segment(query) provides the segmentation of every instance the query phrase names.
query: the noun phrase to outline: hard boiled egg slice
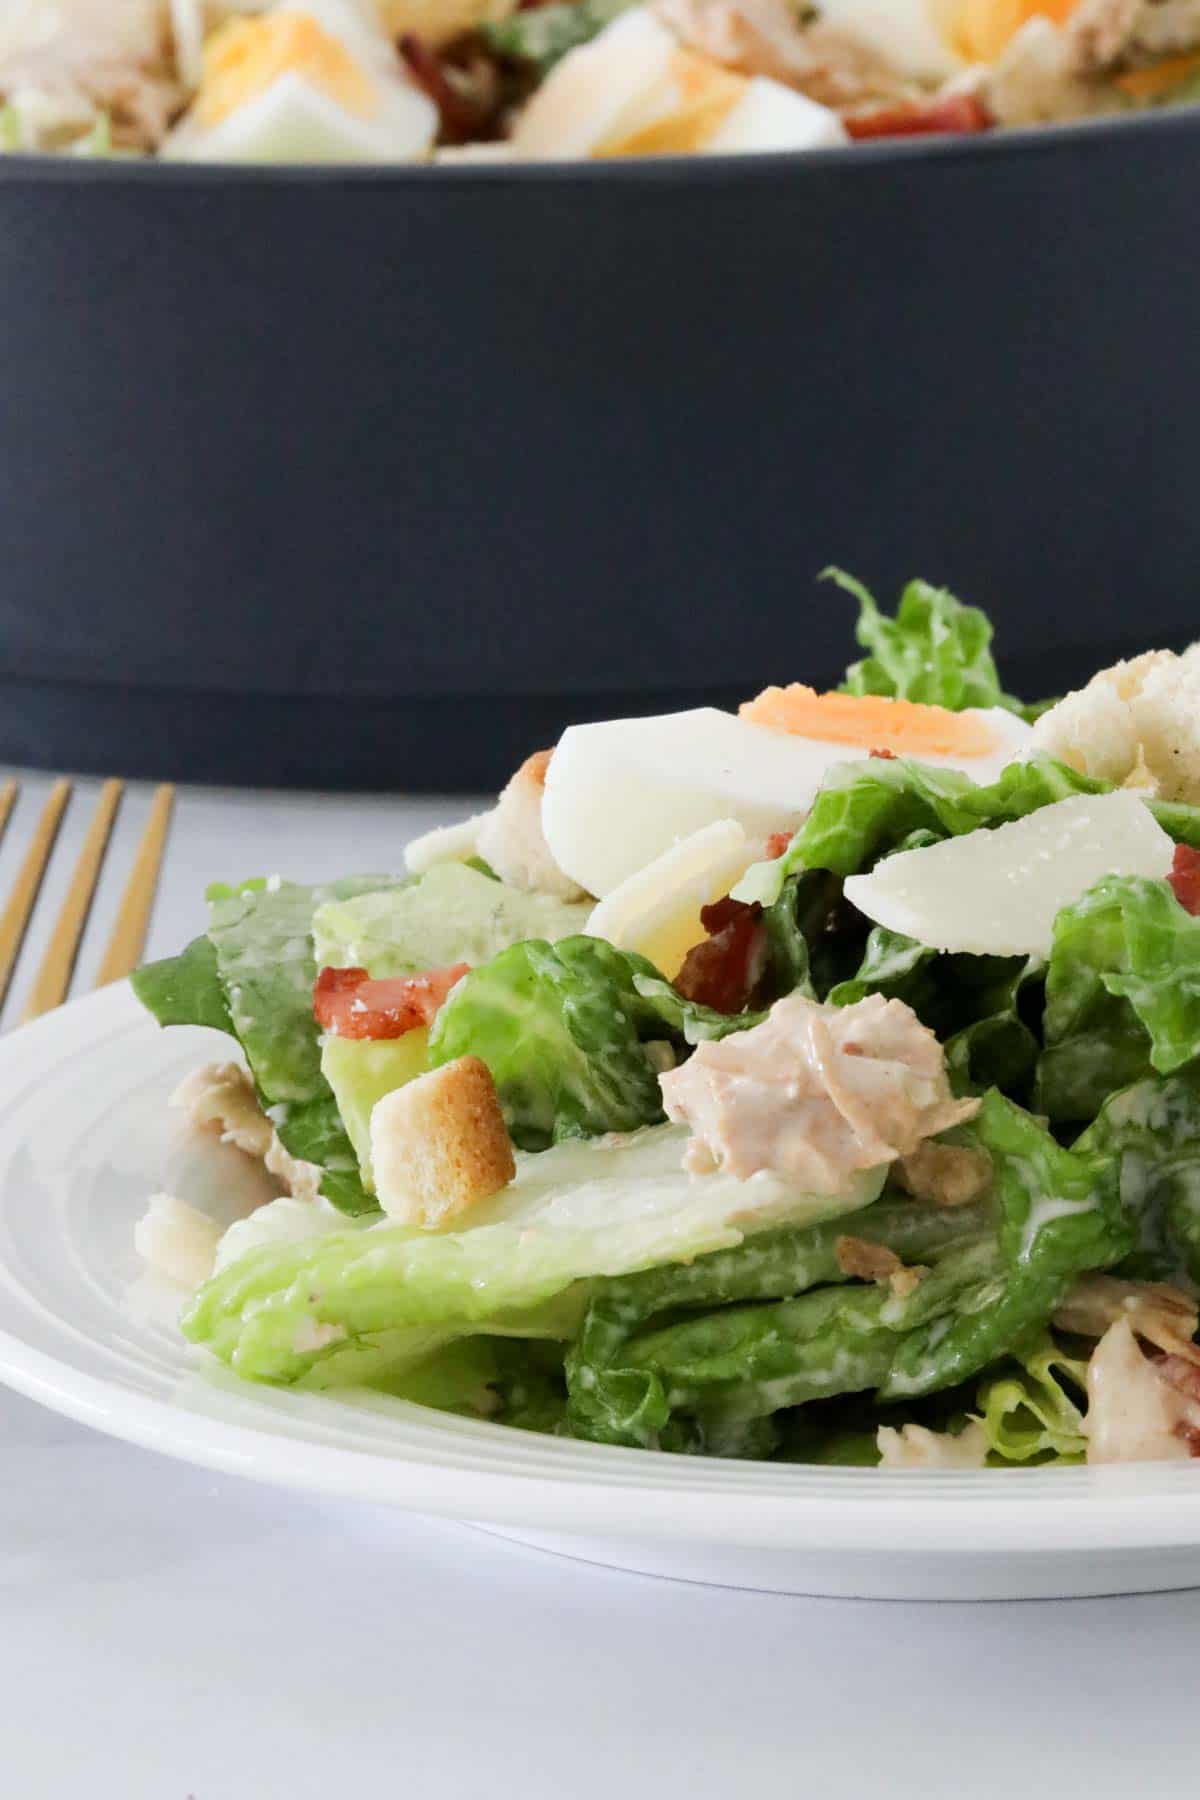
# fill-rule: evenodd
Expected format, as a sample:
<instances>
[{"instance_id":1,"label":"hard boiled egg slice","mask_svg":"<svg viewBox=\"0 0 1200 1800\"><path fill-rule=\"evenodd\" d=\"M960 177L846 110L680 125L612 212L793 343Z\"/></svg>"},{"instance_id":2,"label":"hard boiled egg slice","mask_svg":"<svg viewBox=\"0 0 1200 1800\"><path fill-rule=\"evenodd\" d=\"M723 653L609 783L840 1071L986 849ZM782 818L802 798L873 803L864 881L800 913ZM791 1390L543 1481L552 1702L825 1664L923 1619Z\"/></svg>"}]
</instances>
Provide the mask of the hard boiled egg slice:
<instances>
[{"instance_id":1,"label":"hard boiled egg slice","mask_svg":"<svg viewBox=\"0 0 1200 1800\"><path fill-rule=\"evenodd\" d=\"M588 935L605 938L617 948L633 950L648 958L669 979L677 974L689 950L706 936L700 910L725 896L753 862L763 856L763 841L750 838L736 820L724 819L702 828L626 879L595 907L587 926Z\"/></svg>"},{"instance_id":2,"label":"hard boiled egg slice","mask_svg":"<svg viewBox=\"0 0 1200 1800\"><path fill-rule=\"evenodd\" d=\"M512 135L516 155L541 158L610 157L812 149L847 141L838 116L780 83L764 78L750 80L680 46L672 34L648 9L640 8L622 15L595 39L565 56L527 106Z\"/></svg>"},{"instance_id":3,"label":"hard boiled egg slice","mask_svg":"<svg viewBox=\"0 0 1200 1800\"><path fill-rule=\"evenodd\" d=\"M299 163L409 160L429 153L438 124L435 106L408 79L374 18L351 0L304 0L304 5L280 6L261 16L232 19L209 38L204 48L202 80L191 110L163 147L167 157L210 161Z\"/></svg>"},{"instance_id":4,"label":"hard boiled egg slice","mask_svg":"<svg viewBox=\"0 0 1200 1800\"><path fill-rule=\"evenodd\" d=\"M703 146L708 154L802 150L832 147L848 142L847 134L837 114L789 87L763 76L748 81L742 94Z\"/></svg>"},{"instance_id":5,"label":"hard boiled egg slice","mask_svg":"<svg viewBox=\"0 0 1200 1800\"><path fill-rule=\"evenodd\" d=\"M764 839L774 830L795 829L808 807L815 784L806 773L804 751L785 736L709 707L659 717L620 720L568 728L559 742L547 774L542 813L543 830L554 861L585 890L603 898L685 838L718 820L735 821L751 839Z\"/></svg>"},{"instance_id":6,"label":"hard boiled egg slice","mask_svg":"<svg viewBox=\"0 0 1200 1800\"><path fill-rule=\"evenodd\" d=\"M965 772L981 783L992 780L1024 747L1030 728L1002 709L955 714L909 702L774 689L736 716L709 708L664 716L573 727L564 734L550 767L543 803L543 827L554 861L587 891L602 897L686 836L719 819L734 819L754 839L799 826L831 768L881 749Z\"/></svg>"},{"instance_id":7,"label":"hard boiled egg slice","mask_svg":"<svg viewBox=\"0 0 1200 1800\"><path fill-rule=\"evenodd\" d=\"M817 752L826 767L849 756L881 752L960 770L981 785L994 781L1004 767L1028 754L1033 728L1005 708L968 709L957 713L935 705L873 695L858 696L837 692L821 693L796 682L785 688L771 687L739 708L739 716L809 744L843 746L839 757Z\"/></svg>"},{"instance_id":8,"label":"hard boiled egg slice","mask_svg":"<svg viewBox=\"0 0 1200 1800\"><path fill-rule=\"evenodd\" d=\"M517 156L541 159L585 158L606 141L619 141L670 110L671 65L679 50L675 38L646 8L638 8L623 14L589 43L568 53L556 66L519 116L510 140Z\"/></svg>"},{"instance_id":9,"label":"hard boiled egg slice","mask_svg":"<svg viewBox=\"0 0 1200 1800\"><path fill-rule=\"evenodd\" d=\"M1050 953L1056 913L1080 898L1096 881L1109 874L1164 878L1171 869L1175 845L1140 798L1129 792L1067 798L993 830L981 829L931 846L885 857L870 874L848 878L845 897L871 920L938 950L1000 956Z\"/></svg>"}]
</instances>

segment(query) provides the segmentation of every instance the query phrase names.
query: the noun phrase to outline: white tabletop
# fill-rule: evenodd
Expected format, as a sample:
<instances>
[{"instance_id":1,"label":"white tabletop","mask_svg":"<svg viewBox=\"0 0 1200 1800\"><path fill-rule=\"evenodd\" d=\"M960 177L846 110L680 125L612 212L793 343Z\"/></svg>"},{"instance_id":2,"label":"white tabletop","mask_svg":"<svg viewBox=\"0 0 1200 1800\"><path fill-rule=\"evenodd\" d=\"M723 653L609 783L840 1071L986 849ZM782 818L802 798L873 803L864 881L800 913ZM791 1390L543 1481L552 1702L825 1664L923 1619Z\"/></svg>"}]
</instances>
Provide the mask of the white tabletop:
<instances>
[{"instance_id":1,"label":"white tabletop","mask_svg":"<svg viewBox=\"0 0 1200 1800\"><path fill-rule=\"evenodd\" d=\"M725 1591L612 1573L525 1550L466 1527L289 1495L177 1464L80 1429L0 1389L0 1795L16 1800L342 1800L358 1795L595 1800L812 1793L834 1800L919 1796L1056 1796L1084 1783L1089 1797L1172 1794L1191 1782L1200 1735L1195 1702L1200 1593L1054 1604L927 1606L821 1601ZM181 794L149 950L164 954L201 926L204 882L277 871L302 879L396 865L405 837L466 804L193 792ZM0 858L0 895L45 782L32 777ZM64 882L87 816L85 783L67 821L52 878ZM132 792L113 857L126 864L147 799ZM79 970L84 984L119 883L111 876Z\"/></svg>"}]
</instances>

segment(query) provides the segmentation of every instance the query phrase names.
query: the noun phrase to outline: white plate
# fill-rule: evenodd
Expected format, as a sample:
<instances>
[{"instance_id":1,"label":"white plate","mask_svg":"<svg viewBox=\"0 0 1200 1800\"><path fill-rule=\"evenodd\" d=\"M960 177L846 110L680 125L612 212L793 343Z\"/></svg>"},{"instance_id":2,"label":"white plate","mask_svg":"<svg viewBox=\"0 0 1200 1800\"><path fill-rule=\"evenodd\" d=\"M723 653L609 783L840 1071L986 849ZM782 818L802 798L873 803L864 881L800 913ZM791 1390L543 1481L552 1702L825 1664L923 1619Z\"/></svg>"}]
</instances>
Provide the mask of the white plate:
<instances>
[{"instance_id":1,"label":"white plate","mask_svg":"<svg viewBox=\"0 0 1200 1800\"><path fill-rule=\"evenodd\" d=\"M63 1009L0 1042L0 1380L97 1429L191 1462L304 1490L467 1520L562 1553L631 1569L727 1584L815 1594L924 1598L1069 1596L1200 1584L1200 1462L1123 1468L907 1474L698 1460L543 1438L371 1396L336 1399L244 1384L186 1345L139 1273L131 1232L150 1192L161 1185L208 1202L248 1177L245 1158L209 1145L182 1151L165 1100L183 1072L230 1045L209 1032L156 1029L123 986Z\"/></svg>"}]
</instances>

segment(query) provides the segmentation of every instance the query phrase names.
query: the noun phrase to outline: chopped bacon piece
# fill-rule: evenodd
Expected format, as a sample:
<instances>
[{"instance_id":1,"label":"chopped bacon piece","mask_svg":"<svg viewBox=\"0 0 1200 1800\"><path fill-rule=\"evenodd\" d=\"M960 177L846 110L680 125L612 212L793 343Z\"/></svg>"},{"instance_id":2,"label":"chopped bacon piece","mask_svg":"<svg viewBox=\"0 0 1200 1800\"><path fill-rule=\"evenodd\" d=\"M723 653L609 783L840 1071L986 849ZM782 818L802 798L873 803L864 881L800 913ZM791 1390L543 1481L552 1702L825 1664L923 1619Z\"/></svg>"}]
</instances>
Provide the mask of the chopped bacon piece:
<instances>
[{"instance_id":1,"label":"chopped bacon piece","mask_svg":"<svg viewBox=\"0 0 1200 1800\"><path fill-rule=\"evenodd\" d=\"M483 109L456 85L448 63L416 33L405 33L399 39L398 49L415 84L422 89L437 108L440 123L439 136L443 143L462 144L480 136L486 121Z\"/></svg>"},{"instance_id":2,"label":"chopped bacon piece","mask_svg":"<svg viewBox=\"0 0 1200 1800\"><path fill-rule=\"evenodd\" d=\"M430 1025L453 986L470 968L464 963L409 977L372 979L364 968L324 968L319 973L313 991L313 1012L322 1029L340 1038L384 1040L397 1038L416 1028Z\"/></svg>"},{"instance_id":3,"label":"chopped bacon piece","mask_svg":"<svg viewBox=\"0 0 1200 1800\"><path fill-rule=\"evenodd\" d=\"M869 757L877 759L897 760L897 753L893 750L886 748L872 748L869 752Z\"/></svg>"},{"instance_id":4,"label":"chopped bacon piece","mask_svg":"<svg viewBox=\"0 0 1200 1800\"><path fill-rule=\"evenodd\" d=\"M779 831L769 835L766 841L765 851L767 860L775 860L784 854L791 842L793 834L786 831Z\"/></svg>"},{"instance_id":5,"label":"chopped bacon piece","mask_svg":"<svg viewBox=\"0 0 1200 1800\"><path fill-rule=\"evenodd\" d=\"M700 909L700 921L709 936L715 936L740 917L748 910L747 905L734 899L729 895ZM762 910L756 905L753 909L756 913Z\"/></svg>"},{"instance_id":6,"label":"chopped bacon piece","mask_svg":"<svg viewBox=\"0 0 1200 1800\"><path fill-rule=\"evenodd\" d=\"M1175 849L1172 869L1167 879L1179 903L1192 915L1200 914L1200 852L1184 844L1178 844Z\"/></svg>"},{"instance_id":7,"label":"chopped bacon piece","mask_svg":"<svg viewBox=\"0 0 1200 1800\"><path fill-rule=\"evenodd\" d=\"M852 139L865 140L890 137L935 134L968 134L988 130L995 123L978 96L962 94L925 102L908 102L844 117L845 128Z\"/></svg>"},{"instance_id":8,"label":"chopped bacon piece","mask_svg":"<svg viewBox=\"0 0 1200 1800\"><path fill-rule=\"evenodd\" d=\"M702 910L701 921L711 935L689 951L673 985L687 999L731 1015L746 1008L767 967L768 941L761 906L734 901L728 897Z\"/></svg>"}]
</instances>

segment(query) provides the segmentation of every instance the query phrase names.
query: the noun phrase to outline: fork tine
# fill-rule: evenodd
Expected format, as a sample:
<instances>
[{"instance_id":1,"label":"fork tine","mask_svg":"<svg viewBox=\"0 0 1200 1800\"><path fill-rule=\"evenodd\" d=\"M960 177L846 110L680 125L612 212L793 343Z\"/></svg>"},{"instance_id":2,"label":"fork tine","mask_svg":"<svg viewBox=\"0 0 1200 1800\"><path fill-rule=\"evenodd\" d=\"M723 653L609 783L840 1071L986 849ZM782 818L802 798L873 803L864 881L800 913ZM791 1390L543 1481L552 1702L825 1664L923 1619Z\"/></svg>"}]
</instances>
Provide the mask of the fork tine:
<instances>
[{"instance_id":1,"label":"fork tine","mask_svg":"<svg viewBox=\"0 0 1200 1800\"><path fill-rule=\"evenodd\" d=\"M0 1005L5 998L30 917L72 788L69 780L61 777L53 786L38 821L33 840L22 864L7 905L0 917Z\"/></svg>"},{"instance_id":2,"label":"fork tine","mask_svg":"<svg viewBox=\"0 0 1200 1800\"><path fill-rule=\"evenodd\" d=\"M19 782L14 778L8 778L0 789L0 838L2 838L19 792Z\"/></svg>"},{"instance_id":3,"label":"fork tine","mask_svg":"<svg viewBox=\"0 0 1200 1800\"><path fill-rule=\"evenodd\" d=\"M117 921L97 974L96 987L103 987L130 974L140 960L155 894L173 806L175 790L172 784L162 784L156 790L150 813L121 902Z\"/></svg>"},{"instance_id":4,"label":"fork tine","mask_svg":"<svg viewBox=\"0 0 1200 1800\"><path fill-rule=\"evenodd\" d=\"M124 786L121 780L109 779L103 785L55 928L36 976L22 1017L25 1022L59 1006L66 998L76 962L81 937L91 906Z\"/></svg>"}]
</instances>

